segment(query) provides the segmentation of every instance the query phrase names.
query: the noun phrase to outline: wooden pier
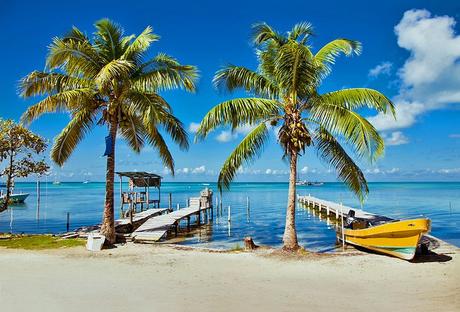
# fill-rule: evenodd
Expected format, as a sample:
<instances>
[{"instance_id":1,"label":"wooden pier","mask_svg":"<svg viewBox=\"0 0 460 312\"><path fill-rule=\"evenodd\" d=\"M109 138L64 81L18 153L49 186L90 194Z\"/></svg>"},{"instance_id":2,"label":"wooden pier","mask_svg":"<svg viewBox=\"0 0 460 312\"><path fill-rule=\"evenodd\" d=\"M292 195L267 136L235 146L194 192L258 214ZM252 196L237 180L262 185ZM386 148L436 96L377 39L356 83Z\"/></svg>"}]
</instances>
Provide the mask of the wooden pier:
<instances>
[{"instance_id":1,"label":"wooden pier","mask_svg":"<svg viewBox=\"0 0 460 312\"><path fill-rule=\"evenodd\" d=\"M326 213L327 216L331 216L337 219L342 218L340 217L346 218L350 210L355 210L355 217L370 220L378 219L383 220L387 220L389 221L393 219L387 217L375 214L370 213L362 210L349 207L344 205L329 201L320 199L309 195L307 196L302 196L298 195L297 198L298 202L301 204L312 207L313 209L317 209L320 213Z\"/></svg>"},{"instance_id":2,"label":"wooden pier","mask_svg":"<svg viewBox=\"0 0 460 312\"><path fill-rule=\"evenodd\" d=\"M347 217L350 210L355 210L355 218L362 218L371 221L392 221L394 219L364 211L361 209L357 209L333 202L317 198L310 195L304 196L297 195L297 199L300 204L304 205L316 210L321 214L326 214L326 216L334 218L339 222ZM437 253L446 254L458 254L459 248L433 236L425 234L421 240L421 244L424 245L431 250L436 250Z\"/></svg>"},{"instance_id":3,"label":"wooden pier","mask_svg":"<svg viewBox=\"0 0 460 312\"><path fill-rule=\"evenodd\" d=\"M158 216L150 219L144 223L131 234L131 236L134 242L154 242L158 241L167 235L168 232L173 231L177 235L179 224L182 220L187 220L187 228L190 228L191 217L194 215L197 225L200 225L202 220L212 219L213 215L212 196L212 192L206 188L205 190L201 192L201 196L199 197L190 198L188 207L177 210L165 215Z\"/></svg>"}]
</instances>

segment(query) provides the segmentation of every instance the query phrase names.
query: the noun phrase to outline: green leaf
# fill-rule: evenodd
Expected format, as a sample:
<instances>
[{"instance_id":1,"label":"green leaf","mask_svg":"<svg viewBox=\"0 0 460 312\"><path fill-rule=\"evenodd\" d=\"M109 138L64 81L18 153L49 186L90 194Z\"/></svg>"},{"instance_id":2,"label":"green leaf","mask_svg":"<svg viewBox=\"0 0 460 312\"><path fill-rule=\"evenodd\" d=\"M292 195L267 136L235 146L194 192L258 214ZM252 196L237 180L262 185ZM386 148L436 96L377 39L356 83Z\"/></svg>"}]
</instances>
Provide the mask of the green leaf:
<instances>
[{"instance_id":1,"label":"green leaf","mask_svg":"<svg viewBox=\"0 0 460 312\"><path fill-rule=\"evenodd\" d=\"M259 156L269 136L268 130L264 122L262 122L249 133L232 152L225 162L219 174L218 181L218 185L220 192L224 188L228 189L238 170L243 163L249 163L254 160L255 157Z\"/></svg>"}]
</instances>

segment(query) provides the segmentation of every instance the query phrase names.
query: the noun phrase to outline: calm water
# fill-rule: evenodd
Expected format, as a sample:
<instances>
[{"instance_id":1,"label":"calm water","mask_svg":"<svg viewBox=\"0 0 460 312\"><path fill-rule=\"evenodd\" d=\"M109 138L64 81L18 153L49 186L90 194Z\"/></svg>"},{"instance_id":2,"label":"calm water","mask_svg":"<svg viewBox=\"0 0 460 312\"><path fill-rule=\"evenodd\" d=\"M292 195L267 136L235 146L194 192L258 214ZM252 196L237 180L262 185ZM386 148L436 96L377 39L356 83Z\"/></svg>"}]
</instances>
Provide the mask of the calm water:
<instances>
[{"instance_id":1,"label":"calm water","mask_svg":"<svg viewBox=\"0 0 460 312\"><path fill-rule=\"evenodd\" d=\"M230 248L242 243L244 236L252 236L256 243L277 246L281 246L283 233L288 183L235 183L230 191L223 194L223 214L219 217L215 212L212 224L194 232L183 239L182 244L196 244L207 247L218 248ZM66 213L70 212L71 229L83 226L96 224L101 222L105 183L63 183L59 185L48 183L41 183L41 205L37 210L36 183L17 183L16 190L31 193L25 204L15 206L0 214L0 232L29 233L58 233L66 231ZM364 206L365 210L395 218L409 218L423 216L429 217L432 221L432 234L460 247L460 183L371 183L369 198ZM324 251L332 249L335 243L335 231L333 226L302 208L298 208L296 216L299 240L304 247L314 250ZM298 186L298 194L310 194L317 197L337 202L341 201L346 205L359 208L359 203L345 187L338 183L327 183L321 187ZM198 196L199 191L207 186L217 191L216 184L206 185L202 183L163 183L161 191L162 207L167 207L168 193L173 193L173 206L175 210L178 203L183 208L188 197ZM230 204L232 219L231 225L227 221L228 212L227 208ZM250 214L248 215L246 207L247 196L250 198ZM116 193L116 208L120 204ZM118 217L119 209L115 209Z\"/></svg>"}]
</instances>

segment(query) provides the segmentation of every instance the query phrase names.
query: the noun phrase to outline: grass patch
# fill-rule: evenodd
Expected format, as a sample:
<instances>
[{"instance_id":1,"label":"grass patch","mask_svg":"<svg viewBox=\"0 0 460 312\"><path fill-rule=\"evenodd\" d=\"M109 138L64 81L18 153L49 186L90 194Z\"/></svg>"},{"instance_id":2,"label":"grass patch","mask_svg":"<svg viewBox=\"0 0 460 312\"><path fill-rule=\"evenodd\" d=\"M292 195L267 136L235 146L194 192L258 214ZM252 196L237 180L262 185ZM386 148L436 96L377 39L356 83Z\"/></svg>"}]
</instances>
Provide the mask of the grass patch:
<instances>
[{"instance_id":1,"label":"grass patch","mask_svg":"<svg viewBox=\"0 0 460 312\"><path fill-rule=\"evenodd\" d=\"M242 251L245 249L241 247L240 244L239 245L238 243L234 245L234 247L229 250L231 251Z\"/></svg>"},{"instance_id":2,"label":"grass patch","mask_svg":"<svg viewBox=\"0 0 460 312\"><path fill-rule=\"evenodd\" d=\"M74 247L81 246L85 246L85 240L79 239L63 239L49 235L29 235L25 236L0 236L0 247L15 249L34 250L40 250L53 249Z\"/></svg>"}]
</instances>

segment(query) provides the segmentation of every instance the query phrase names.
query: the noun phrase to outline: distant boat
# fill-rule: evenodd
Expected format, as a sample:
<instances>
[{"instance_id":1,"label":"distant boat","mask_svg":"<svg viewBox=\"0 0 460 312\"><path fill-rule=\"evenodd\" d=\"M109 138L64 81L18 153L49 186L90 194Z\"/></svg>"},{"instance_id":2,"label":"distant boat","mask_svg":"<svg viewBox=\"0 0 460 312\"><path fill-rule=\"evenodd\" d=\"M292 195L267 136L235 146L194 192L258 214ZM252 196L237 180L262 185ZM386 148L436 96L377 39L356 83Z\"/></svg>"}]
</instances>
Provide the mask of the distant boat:
<instances>
[{"instance_id":1,"label":"distant boat","mask_svg":"<svg viewBox=\"0 0 460 312\"><path fill-rule=\"evenodd\" d=\"M24 193L16 194L12 193L14 194L10 194L10 202L13 203L24 203L26 199L29 195L28 193ZM6 195L2 195L1 197L0 195L0 203L3 203L5 199Z\"/></svg>"},{"instance_id":2,"label":"distant boat","mask_svg":"<svg viewBox=\"0 0 460 312\"><path fill-rule=\"evenodd\" d=\"M354 245L406 260L412 260L415 255L417 247L419 244L423 234L428 233L431 227L431 221L425 218L399 221L398 220L384 221L375 225L370 224L364 219L357 218L350 222L348 226L344 228L344 237L346 243ZM342 240L341 235L337 235L339 239Z\"/></svg>"},{"instance_id":3,"label":"distant boat","mask_svg":"<svg viewBox=\"0 0 460 312\"><path fill-rule=\"evenodd\" d=\"M53 183L54 185L58 185L62 183L59 181L54 181Z\"/></svg>"},{"instance_id":4,"label":"distant boat","mask_svg":"<svg viewBox=\"0 0 460 312\"><path fill-rule=\"evenodd\" d=\"M310 182L306 180L298 180L296 183L297 186L301 186L305 185L312 186L320 186L324 184L323 182Z\"/></svg>"},{"instance_id":5,"label":"distant boat","mask_svg":"<svg viewBox=\"0 0 460 312\"><path fill-rule=\"evenodd\" d=\"M90 181L88 180L86 180L81 183L86 184L90 183Z\"/></svg>"}]
</instances>

